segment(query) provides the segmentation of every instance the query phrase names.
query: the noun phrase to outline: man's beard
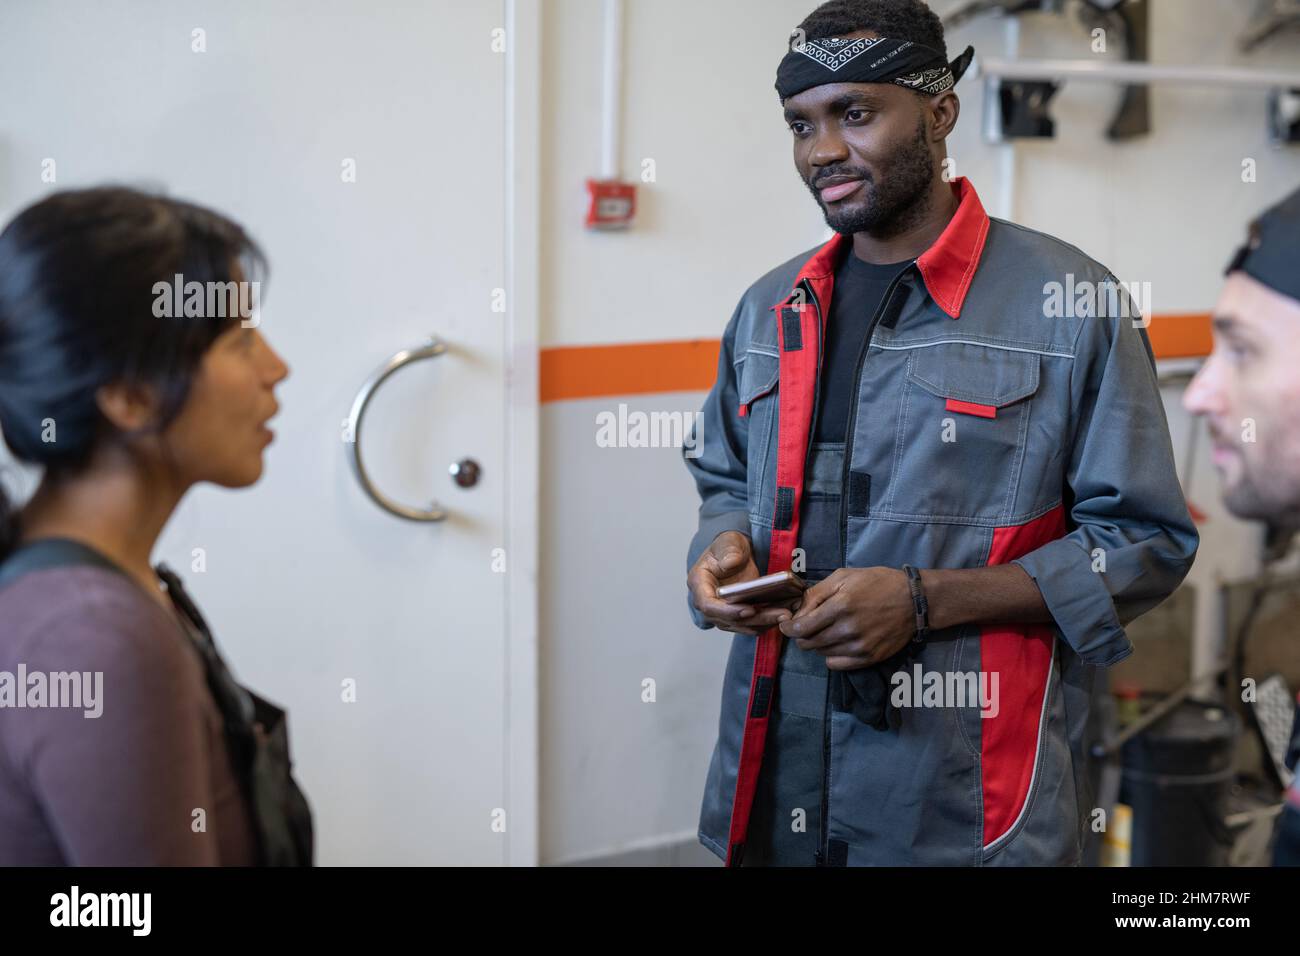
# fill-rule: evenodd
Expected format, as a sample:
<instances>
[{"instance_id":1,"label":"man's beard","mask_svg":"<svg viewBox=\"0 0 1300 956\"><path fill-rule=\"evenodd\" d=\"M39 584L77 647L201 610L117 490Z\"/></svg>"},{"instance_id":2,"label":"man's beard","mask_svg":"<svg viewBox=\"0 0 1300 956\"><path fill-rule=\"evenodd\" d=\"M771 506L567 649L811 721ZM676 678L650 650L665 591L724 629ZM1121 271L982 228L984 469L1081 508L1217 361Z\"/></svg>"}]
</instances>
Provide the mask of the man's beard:
<instances>
[{"instance_id":1,"label":"man's beard","mask_svg":"<svg viewBox=\"0 0 1300 956\"><path fill-rule=\"evenodd\" d=\"M1274 523L1295 524L1300 523L1300 482L1285 480L1281 475L1273 476L1274 480L1261 485L1244 469L1236 482L1224 491L1224 502L1229 511L1239 518Z\"/></svg>"},{"instance_id":2,"label":"man's beard","mask_svg":"<svg viewBox=\"0 0 1300 956\"><path fill-rule=\"evenodd\" d=\"M834 175L854 175L863 178L864 184L851 205L833 207L821 202L819 189L808 183L809 189L822 207L827 224L838 233L849 235L862 231L878 238L888 238L900 234L921 220L929 209L931 191L935 174L935 163L927 141L924 119L918 123L916 135L895 157L888 178L880 183L874 182L865 170L829 169L820 172L818 178L824 179Z\"/></svg>"},{"instance_id":3,"label":"man's beard","mask_svg":"<svg viewBox=\"0 0 1300 956\"><path fill-rule=\"evenodd\" d=\"M1293 524L1300 520L1300 456L1294 448L1282 447L1266 457L1249 457L1243 452L1237 455L1237 474L1230 484L1228 475L1220 475L1224 483L1223 496L1224 504L1233 515L1246 520L1257 520L1269 523ZM1217 437L1213 429L1210 435Z\"/></svg>"}]
</instances>

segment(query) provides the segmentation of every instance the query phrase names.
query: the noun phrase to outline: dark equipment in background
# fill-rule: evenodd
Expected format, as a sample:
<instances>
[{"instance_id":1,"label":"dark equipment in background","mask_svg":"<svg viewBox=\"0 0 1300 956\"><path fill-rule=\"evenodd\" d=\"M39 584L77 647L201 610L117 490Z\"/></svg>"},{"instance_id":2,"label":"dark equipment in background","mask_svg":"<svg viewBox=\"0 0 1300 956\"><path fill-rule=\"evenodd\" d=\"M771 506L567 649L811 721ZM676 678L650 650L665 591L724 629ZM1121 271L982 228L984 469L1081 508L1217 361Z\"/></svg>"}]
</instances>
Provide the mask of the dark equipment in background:
<instances>
[{"instance_id":1,"label":"dark equipment in background","mask_svg":"<svg viewBox=\"0 0 1300 956\"><path fill-rule=\"evenodd\" d=\"M1273 775L1275 781L1283 790L1291 785L1293 773L1288 764L1295 727L1296 714L1295 699L1282 676L1276 673L1259 683L1255 700L1248 705L1251 722L1259 735L1267 758L1266 765Z\"/></svg>"},{"instance_id":2,"label":"dark equipment in background","mask_svg":"<svg viewBox=\"0 0 1300 956\"><path fill-rule=\"evenodd\" d=\"M1122 37L1125 60L1131 62L1148 62L1150 15L1149 0L1086 0L1078 12L1088 30L1099 27ZM1151 130L1149 86L1141 85L1126 85L1123 89L1120 105L1107 130L1107 137L1113 141L1127 140L1148 134Z\"/></svg>"},{"instance_id":3,"label":"dark equipment in background","mask_svg":"<svg viewBox=\"0 0 1300 956\"><path fill-rule=\"evenodd\" d=\"M1270 93L1268 102L1269 118L1269 133L1271 141L1278 144L1292 144L1300 142L1300 88L1287 90L1275 90Z\"/></svg>"},{"instance_id":4,"label":"dark equipment in background","mask_svg":"<svg viewBox=\"0 0 1300 956\"><path fill-rule=\"evenodd\" d=\"M1060 87L1051 81L1025 81L1008 82L1000 85L999 95L1002 123L1002 136L1006 139L1031 138L1052 138L1055 134L1055 125L1047 107Z\"/></svg>"},{"instance_id":5,"label":"dark equipment in background","mask_svg":"<svg viewBox=\"0 0 1300 956\"><path fill-rule=\"evenodd\" d=\"M1227 708L1191 699L1201 681L1193 681L1155 703L1125 725L1109 719L1110 728L1090 747L1097 774L1097 804L1111 814L1118 803L1127 805L1132 811L1131 842L1126 866L1213 866L1226 864L1235 837L1228 823L1228 795L1234 780L1234 762L1241 733L1241 720ZM1095 866L1101 859L1099 840L1091 842L1084 861ZM1228 669L1225 661L1217 673Z\"/></svg>"},{"instance_id":6,"label":"dark equipment in background","mask_svg":"<svg viewBox=\"0 0 1300 956\"><path fill-rule=\"evenodd\" d=\"M1119 40L1126 62L1146 62L1148 58L1150 13L1148 0L1073 0L1071 5L1083 26L1090 31L1099 28ZM1045 106L1058 87L1050 82L1007 80L998 85L1002 107L1004 139L1052 137L1055 128ZM971 0L943 18L945 29L950 29L982 15L1017 16L1034 12L1062 14L1066 6L1065 0ZM1107 138L1116 141L1128 140L1151 132L1149 89L1146 85L1125 85L1118 111L1107 128Z\"/></svg>"},{"instance_id":7,"label":"dark equipment in background","mask_svg":"<svg viewBox=\"0 0 1300 956\"><path fill-rule=\"evenodd\" d=\"M1294 734L1297 717L1295 699L1281 674L1272 674L1254 687L1252 694L1244 695L1249 719L1263 746L1265 769L1279 787L1284 790L1292 783L1290 750L1297 744ZM1265 599L1279 584L1274 572L1277 565L1287 558L1297 534L1297 528L1281 522L1267 525L1262 547L1261 574L1253 589L1248 607L1239 627L1231 649L1231 664L1223 674L1225 694L1242 692L1250 676L1246 664L1248 646Z\"/></svg>"},{"instance_id":8,"label":"dark equipment in background","mask_svg":"<svg viewBox=\"0 0 1300 956\"><path fill-rule=\"evenodd\" d=\"M1300 31L1300 0L1261 0L1256 7L1255 13L1250 23L1239 37L1239 47L1242 52L1249 52L1279 33Z\"/></svg>"},{"instance_id":9,"label":"dark equipment in background","mask_svg":"<svg viewBox=\"0 0 1300 956\"><path fill-rule=\"evenodd\" d=\"M1123 771L1120 800L1132 808L1133 820L1130 866L1225 866L1234 838L1226 823L1228 797L1234 775L1233 759L1241 729L1239 718L1227 709L1186 699L1123 745L1121 756Z\"/></svg>"},{"instance_id":10,"label":"dark equipment in background","mask_svg":"<svg viewBox=\"0 0 1300 956\"><path fill-rule=\"evenodd\" d=\"M1245 54L1281 34L1300 32L1300 0L1258 0L1254 16L1238 39L1239 49ZM1275 144L1292 144L1300 142L1300 89L1272 90L1268 100L1270 138Z\"/></svg>"},{"instance_id":11,"label":"dark equipment in background","mask_svg":"<svg viewBox=\"0 0 1300 956\"><path fill-rule=\"evenodd\" d=\"M1282 584L1276 570L1290 555L1298 529L1274 524L1266 529L1261 556L1261 571L1233 640L1212 672L1190 681L1173 693L1147 705L1146 711L1118 718L1113 700L1099 711L1104 728L1090 735L1096 742L1089 749L1097 779L1097 803L1109 812L1118 802L1131 807L1131 837L1127 866L1219 866L1229 864L1246 832L1258 820L1271 820L1280 808L1280 792L1290 784L1300 743L1300 717L1285 681L1275 674L1255 684L1246 665L1248 646L1266 597ZM1243 722L1231 705L1240 695L1246 719L1260 739L1260 773L1252 773L1243 730ZM1263 786L1235 794L1248 779L1258 779ZM1093 845L1087 857L1089 864L1100 860L1099 847ZM1208 695L1226 703L1209 703L1193 698ZM1234 813L1234 802L1253 808Z\"/></svg>"}]
</instances>

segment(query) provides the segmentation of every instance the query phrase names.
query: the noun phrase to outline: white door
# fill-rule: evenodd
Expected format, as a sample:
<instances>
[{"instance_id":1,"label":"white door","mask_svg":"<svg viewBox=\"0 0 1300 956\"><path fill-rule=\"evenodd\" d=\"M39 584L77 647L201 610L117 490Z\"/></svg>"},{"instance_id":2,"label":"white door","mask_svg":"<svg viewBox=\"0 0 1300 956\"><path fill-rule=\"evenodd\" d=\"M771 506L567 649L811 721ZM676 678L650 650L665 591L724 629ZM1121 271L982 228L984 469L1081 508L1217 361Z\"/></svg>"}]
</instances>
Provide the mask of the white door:
<instances>
[{"instance_id":1,"label":"white door","mask_svg":"<svg viewBox=\"0 0 1300 956\"><path fill-rule=\"evenodd\" d=\"M272 271L263 292L262 330L291 366L264 480L246 492L198 489L185 500L156 553L187 580L237 677L288 708L296 771L313 806L320 864L499 864L511 859L511 813L532 814L508 794L506 613L505 534L505 315L493 307L504 284L506 59L499 46L505 0L198 2L71 0L5 0L0 18L0 210L5 218L54 189L112 182L153 187L210 206L240 221L265 248ZM436 498L451 516L440 524L416 524L385 514L363 494L349 467L344 421L361 382L389 356L432 335L448 343L447 354L403 369L379 390L366 417L363 452L376 484L390 497L421 508ZM464 457L481 465L481 480L470 490L454 485L448 466Z\"/></svg>"}]
</instances>

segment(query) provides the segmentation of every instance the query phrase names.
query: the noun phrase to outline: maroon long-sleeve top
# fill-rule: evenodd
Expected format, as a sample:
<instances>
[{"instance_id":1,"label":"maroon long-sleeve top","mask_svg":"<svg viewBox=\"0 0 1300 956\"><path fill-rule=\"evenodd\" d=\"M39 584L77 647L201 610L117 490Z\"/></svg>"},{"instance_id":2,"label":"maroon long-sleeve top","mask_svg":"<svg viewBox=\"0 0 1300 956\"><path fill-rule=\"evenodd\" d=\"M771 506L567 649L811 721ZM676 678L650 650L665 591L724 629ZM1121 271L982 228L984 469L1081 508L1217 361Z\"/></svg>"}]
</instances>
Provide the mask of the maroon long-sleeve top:
<instances>
[{"instance_id":1,"label":"maroon long-sleeve top","mask_svg":"<svg viewBox=\"0 0 1300 956\"><path fill-rule=\"evenodd\" d=\"M232 770L219 712L206 684L202 663L178 620L125 576L94 567L61 567L28 573L0 591L0 865L249 865L256 860L250 813ZM99 680L99 699L90 707L16 707L16 692L34 701L34 687L50 674L80 673L88 691ZM26 687L16 686L20 673L26 675Z\"/></svg>"}]
</instances>

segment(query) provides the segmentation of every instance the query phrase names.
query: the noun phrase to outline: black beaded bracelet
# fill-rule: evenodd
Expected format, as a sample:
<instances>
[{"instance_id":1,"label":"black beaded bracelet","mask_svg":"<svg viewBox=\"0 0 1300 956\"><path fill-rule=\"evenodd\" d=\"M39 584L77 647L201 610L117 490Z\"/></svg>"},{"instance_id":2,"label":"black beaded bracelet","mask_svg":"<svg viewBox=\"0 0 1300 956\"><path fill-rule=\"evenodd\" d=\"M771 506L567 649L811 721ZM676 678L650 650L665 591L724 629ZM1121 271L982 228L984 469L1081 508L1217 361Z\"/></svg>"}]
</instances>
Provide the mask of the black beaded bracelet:
<instances>
[{"instance_id":1,"label":"black beaded bracelet","mask_svg":"<svg viewBox=\"0 0 1300 956\"><path fill-rule=\"evenodd\" d=\"M916 632L912 641L920 643L929 635L930 630L928 618L928 603L924 591L920 571L909 565L904 565L903 571L907 575L916 618Z\"/></svg>"}]
</instances>

